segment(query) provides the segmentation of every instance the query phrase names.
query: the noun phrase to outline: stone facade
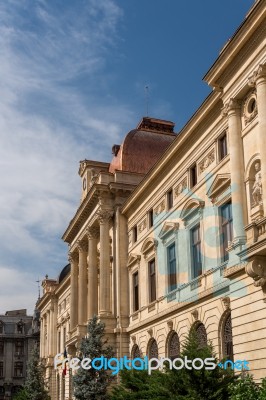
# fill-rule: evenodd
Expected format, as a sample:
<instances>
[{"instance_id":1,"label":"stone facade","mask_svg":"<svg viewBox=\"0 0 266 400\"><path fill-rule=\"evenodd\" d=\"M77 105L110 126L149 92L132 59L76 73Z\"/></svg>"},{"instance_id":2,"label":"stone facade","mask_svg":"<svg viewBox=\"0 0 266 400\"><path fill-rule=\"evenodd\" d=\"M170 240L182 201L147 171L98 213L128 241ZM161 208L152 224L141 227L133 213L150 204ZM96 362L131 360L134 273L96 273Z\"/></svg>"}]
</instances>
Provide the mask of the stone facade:
<instances>
[{"instance_id":1,"label":"stone facade","mask_svg":"<svg viewBox=\"0 0 266 400\"><path fill-rule=\"evenodd\" d=\"M32 316L28 316L26 310L21 310L7 311L4 315L0 315L0 400L12 399L24 383L26 375L26 364L34 346L39 345L39 318L37 310L32 318Z\"/></svg>"},{"instance_id":2,"label":"stone facade","mask_svg":"<svg viewBox=\"0 0 266 400\"><path fill-rule=\"evenodd\" d=\"M106 325L106 335L110 344L114 346L118 357L125 355L178 356L187 332L194 326L201 341L211 340L219 358L246 359L256 380L266 376L265 323L266 275L266 104L266 3L261 0L255 3L241 26L226 45L203 79L214 89L182 130L175 137L172 122L144 118L136 129L129 133L122 144L113 146L114 159L111 164L85 160L81 162L79 172L82 183L81 204L63 236L63 240L69 245L69 271L63 279L55 281L47 279L43 282L44 294L39 304L41 312L41 356L45 358L52 399L72 399L69 375L64 378L61 371L52 371L52 358L66 348L69 356L77 354L80 340L86 333L86 323L96 313ZM64 311L58 307L66 300Z\"/></svg>"}]
</instances>

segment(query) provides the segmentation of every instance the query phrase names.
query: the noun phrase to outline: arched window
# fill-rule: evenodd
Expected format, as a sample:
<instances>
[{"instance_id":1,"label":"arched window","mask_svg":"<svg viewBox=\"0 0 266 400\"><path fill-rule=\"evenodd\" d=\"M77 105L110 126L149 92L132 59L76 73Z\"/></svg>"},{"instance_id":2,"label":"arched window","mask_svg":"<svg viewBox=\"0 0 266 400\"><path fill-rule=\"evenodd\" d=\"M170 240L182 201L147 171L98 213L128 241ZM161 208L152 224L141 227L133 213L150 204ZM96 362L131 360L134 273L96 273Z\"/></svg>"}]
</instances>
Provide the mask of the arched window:
<instances>
[{"instance_id":1,"label":"arched window","mask_svg":"<svg viewBox=\"0 0 266 400\"><path fill-rule=\"evenodd\" d=\"M204 323L199 323L196 327L196 329L195 329L198 342L199 343L199 347L203 347L207 346L207 335L205 327L203 324Z\"/></svg>"},{"instance_id":2,"label":"arched window","mask_svg":"<svg viewBox=\"0 0 266 400\"><path fill-rule=\"evenodd\" d=\"M132 359L137 358L141 358L141 353L138 345L136 344L134 344L133 348L132 346L131 357Z\"/></svg>"},{"instance_id":3,"label":"arched window","mask_svg":"<svg viewBox=\"0 0 266 400\"><path fill-rule=\"evenodd\" d=\"M148 357L151 358L158 358L158 348L157 343L155 339L151 339L148 346Z\"/></svg>"},{"instance_id":4,"label":"arched window","mask_svg":"<svg viewBox=\"0 0 266 400\"><path fill-rule=\"evenodd\" d=\"M171 332L168 341L168 357L172 360L179 357L180 353L180 343L178 335L176 332Z\"/></svg>"},{"instance_id":5,"label":"arched window","mask_svg":"<svg viewBox=\"0 0 266 400\"><path fill-rule=\"evenodd\" d=\"M228 314L228 315L224 323L223 330L223 335L222 339L223 343L223 356L228 360L232 360L233 362L233 338L232 331L231 314Z\"/></svg>"}]
</instances>

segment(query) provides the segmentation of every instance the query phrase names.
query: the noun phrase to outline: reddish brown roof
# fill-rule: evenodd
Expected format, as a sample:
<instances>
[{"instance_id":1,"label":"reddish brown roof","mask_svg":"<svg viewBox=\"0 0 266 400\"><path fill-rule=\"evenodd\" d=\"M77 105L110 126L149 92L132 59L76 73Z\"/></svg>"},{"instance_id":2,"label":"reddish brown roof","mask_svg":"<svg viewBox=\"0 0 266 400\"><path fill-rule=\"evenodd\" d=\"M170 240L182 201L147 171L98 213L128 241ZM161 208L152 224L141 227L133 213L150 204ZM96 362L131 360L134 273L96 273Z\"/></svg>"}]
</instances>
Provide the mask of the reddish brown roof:
<instances>
[{"instance_id":1,"label":"reddish brown roof","mask_svg":"<svg viewBox=\"0 0 266 400\"><path fill-rule=\"evenodd\" d=\"M113 146L115 156L114 156L109 168L109 172L114 172L115 170L119 170L137 173L146 174L176 137L176 136L173 132L174 124L170 121L166 121L145 117L138 126L138 128L131 131L127 134L121 146Z\"/></svg>"}]
</instances>

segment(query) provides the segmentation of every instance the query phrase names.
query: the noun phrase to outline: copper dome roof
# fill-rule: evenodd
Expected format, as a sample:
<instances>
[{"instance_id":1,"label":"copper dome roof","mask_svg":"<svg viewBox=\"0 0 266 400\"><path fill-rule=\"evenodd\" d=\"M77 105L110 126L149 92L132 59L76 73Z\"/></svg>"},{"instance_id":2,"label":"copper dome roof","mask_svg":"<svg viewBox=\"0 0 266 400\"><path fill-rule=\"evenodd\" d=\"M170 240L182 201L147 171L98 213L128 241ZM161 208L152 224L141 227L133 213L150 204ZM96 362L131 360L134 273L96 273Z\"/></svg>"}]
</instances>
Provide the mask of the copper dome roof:
<instances>
[{"instance_id":1,"label":"copper dome roof","mask_svg":"<svg viewBox=\"0 0 266 400\"><path fill-rule=\"evenodd\" d=\"M135 173L146 174L176 137L176 134L173 133L174 123L170 121L159 120L154 118L144 117L135 130L130 131L126 136L121 146L117 145L113 145L113 150L114 156L109 168L109 172L114 173L115 170L127 171Z\"/></svg>"}]
</instances>

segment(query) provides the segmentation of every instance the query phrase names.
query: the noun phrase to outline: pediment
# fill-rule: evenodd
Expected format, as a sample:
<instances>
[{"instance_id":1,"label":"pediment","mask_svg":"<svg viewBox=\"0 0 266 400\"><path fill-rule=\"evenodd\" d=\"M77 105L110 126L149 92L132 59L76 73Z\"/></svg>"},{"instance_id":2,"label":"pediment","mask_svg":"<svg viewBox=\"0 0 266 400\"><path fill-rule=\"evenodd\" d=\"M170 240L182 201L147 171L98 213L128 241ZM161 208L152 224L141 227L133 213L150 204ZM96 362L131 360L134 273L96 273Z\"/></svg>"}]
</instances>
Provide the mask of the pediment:
<instances>
[{"instance_id":1,"label":"pediment","mask_svg":"<svg viewBox=\"0 0 266 400\"><path fill-rule=\"evenodd\" d=\"M183 220L185 220L189 218L197 211L197 212L203 208L205 204L205 202L196 198L192 198L188 200L184 206L181 212L180 217Z\"/></svg>"},{"instance_id":2,"label":"pediment","mask_svg":"<svg viewBox=\"0 0 266 400\"><path fill-rule=\"evenodd\" d=\"M153 250L154 251L158 244L158 241L156 239L149 237L144 241L144 242L141 248L141 252L144 254L146 254L148 252Z\"/></svg>"},{"instance_id":3,"label":"pediment","mask_svg":"<svg viewBox=\"0 0 266 400\"><path fill-rule=\"evenodd\" d=\"M127 266L130 267L136 263L140 262L141 256L136 254L130 253L129 256Z\"/></svg>"},{"instance_id":4,"label":"pediment","mask_svg":"<svg viewBox=\"0 0 266 400\"><path fill-rule=\"evenodd\" d=\"M165 221L159 234L159 238L162 239L166 237L168 235L178 230L179 226L179 223L172 221Z\"/></svg>"},{"instance_id":5,"label":"pediment","mask_svg":"<svg viewBox=\"0 0 266 400\"><path fill-rule=\"evenodd\" d=\"M230 187L231 181L230 174L228 173L224 174L218 174L215 178L208 191L207 192L208 197L212 199L216 198L216 197L222 193L229 187Z\"/></svg>"}]
</instances>

